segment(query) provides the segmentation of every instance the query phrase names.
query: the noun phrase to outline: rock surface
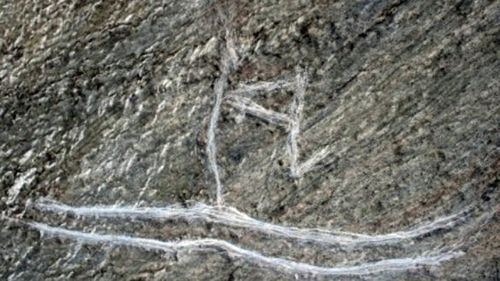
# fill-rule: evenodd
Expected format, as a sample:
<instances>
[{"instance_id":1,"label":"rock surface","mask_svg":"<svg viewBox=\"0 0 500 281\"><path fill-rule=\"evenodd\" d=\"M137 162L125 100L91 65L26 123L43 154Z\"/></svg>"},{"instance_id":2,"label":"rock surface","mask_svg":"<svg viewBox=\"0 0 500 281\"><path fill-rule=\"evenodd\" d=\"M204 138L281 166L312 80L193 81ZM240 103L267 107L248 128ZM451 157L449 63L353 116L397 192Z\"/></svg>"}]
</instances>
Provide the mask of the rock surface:
<instances>
[{"instance_id":1,"label":"rock surface","mask_svg":"<svg viewBox=\"0 0 500 281\"><path fill-rule=\"evenodd\" d=\"M0 210L0 280L294 280L500 280L499 192L500 152L500 112L499 45L500 1L476 0L425 1L383 0L302 1L276 0L248 1L173 0L157 1L33 1L3 1L0 13ZM374 234L392 233L433 222L437 218L466 211L458 223L394 245L374 245L352 249L305 242L264 234L255 230L190 219L149 219L86 217L37 210L34 206L42 199L56 200L72 206L108 205L146 207L180 204L187 208L198 202L216 205L216 182L206 150L218 83L226 83L215 130L216 157L225 203L257 219L281 225ZM362 265L388 259L415 258L437 250L454 249L464 254L435 266L358 275L332 276L310 273L293 273L235 257L220 248L181 250L173 254L130 246L119 246L44 235L26 223L32 222L91 233L128 235L165 241L205 238L221 239L262 254L325 267ZM297 144L299 165L320 151L321 157L299 178L291 176L290 127L275 124L229 104L227 97L248 84L263 83L268 88L280 81L289 81L289 87L240 94L265 108L289 117L297 94L296 76L307 78ZM235 64L225 69L225 59Z\"/></svg>"}]
</instances>

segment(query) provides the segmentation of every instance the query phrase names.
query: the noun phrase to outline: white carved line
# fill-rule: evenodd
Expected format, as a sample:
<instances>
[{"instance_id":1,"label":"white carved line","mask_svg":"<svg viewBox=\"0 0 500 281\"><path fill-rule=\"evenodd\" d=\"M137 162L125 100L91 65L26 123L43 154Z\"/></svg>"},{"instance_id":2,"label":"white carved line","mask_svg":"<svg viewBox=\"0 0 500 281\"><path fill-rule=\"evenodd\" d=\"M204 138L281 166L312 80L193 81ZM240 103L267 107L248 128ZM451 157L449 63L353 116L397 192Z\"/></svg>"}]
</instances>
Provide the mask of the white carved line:
<instances>
[{"instance_id":1,"label":"white carved line","mask_svg":"<svg viewBox=\"0 0 500 281\"><path fill-rule=\"evenodd\" d=\"M233 69L237 67L239 59L238 53L236 49L236 45L230 31L229 27L226 27L226 54L227 58Z\"/></svg>"},{"instance_id":2,"label":"white carved line","mask_svg":"<svg viewBox=\"0 0 500 281\"><path fill-rule=\"evenodd\" d=\"M286 149L289 158L290 166L290 175L295 178L300 178L306 173L314 169L317 164L332 153L331 148L327 146L315 152L306 160L302 163L299 163L300 152L298 146L298 137L300 133L300 123L301 123L305 92L306 92L307 78L302 74L297 74L294 83L287 80L281 80L269 82L259 82L252 84L246 84L235 90L228 92L231 94L226 97L228 104L244 113L249 114L273 124L285 127L289 133L287 138ZM253 93L259 91L270 91L282 88L293 88L295 92L288 114L284 114L267 109L252 101L250 98L242 96L243 93Z\"/></svg>"},{"instance_id":3,"label":"white carved line","mask_svg":"<svg viewBox=\"0 0 500 281\"><path fill-rule=\"evenodd\" d=\"M347 248L393 244L420 237L437 230L451 229L464 220L467 215L466 211L459 213L437 218L429 223L414 227L409 230L377 235L362 234L314 228L301 228L278 225L254 219L232 207L214 207L199 203L192 207L186 208L175 205L163 208L141 208L125 206L120 207L112 206L92 206L74 207L52 201L44 201L33 204L35 208L42 211L70 214L87 217L129 218L152 219L184 219L190 221L202 221L216 223L233 227L245 228L265 234L293 239L306 242L313 242L323 245L334 245Z\"/></svg>"},{"instance_id":4,"label":"white carved line","mask_svg":"<svg viewBox=\"0 0 500 281\"><path fill-rule=\"evenodd\" d=\"M222 99L222 92L227 82L227 73L225 78L223 74L216 82L214 86L215 97L215 101L209 125L207 136L207 152L209 164L212 171L214 175L216 183L216 195L217 205L223 205L222 191L223 187L220 179L220 175L218 169L216 157L217 150L215 140L215 133L217 122L218 117L219 119L221 101Z\"/></svg>"},{"instance_id":5,"label":"white carved line","mask_svg":"<svg viewBox=\"0 0 500 281\"><path fill-rule=\"evenodd\" d=\"M287 115L267 109L258 104L254 102L248 98L236 95L228 95L227 98L227 102L232 106L244 112L266 121L273 124L281 126L286 128L290 125L290 120Z\"/></svg>"},{"instance_id":6,"label":"white carved line","mask_svg":"<svg viewBox=\"0 0 500 281\"><path fill-rule=\"evenodd\" d=\"M309 172L313 170L317 164L331 154L332 152L329 146L326 146L321 149L313 153L313 155L305 161L298 165L298 169L297 173L299 177L303 176L304 174Z\"/></svg>"},{"instance_id":7,"label":"white carved line","mask_svg":"<svg viewBox=\"0 0 500 281\"><path fill-rule=\"evenodd\" d=\"M228 90L228 94L250 94L251 97L255 92L263 91L266 92L270 92L278 89L285 88L289 88L294 85L295 85L295 82L291 82L287 80L279 80L277 81L272 81L270 82L266 81L258 82L251 84L244 84L240 85L237 89L229 91Z\"/></svg>"},{"instance_id":8,"label":"white carved line","mask_svg":"<svg viewBox=\"0 0 500 281\"><path fill-rule=\"evenodd\" d=\"M437 252L412 258L404 258L388 259L370 263L365 263L353 266L329 267L323 267L294 261L285 259L265 256L257 252L244 249L223 240L211 239L188 240L176 241L164 241L120 235L116 235L89 233L54 227L39 223L29 223L27 224L44 234L75 240L82 243L95 244L99 244L103 243L112 245L137 247L148 250L158 250L173 254L177 251L194 249L203 250L216 248L223 250L232 258L241 259L259 266L274 269L278 269L288 273L297 274L308 274L334 276L351 275L367 275L386 272L403 271L417 269L423 266L437 266L449 260L463 255L464 253L460 251L455 251Z\"/></svg>"},{"instance_id":9,"label":"white carved line","mask_svg":"<svg viewBox=\"0 0 500 281\"><path fill-rule=\"evenodd\" d=\"M292 177L298 178L302 176L299 166L298 162L299 152L297 140L298 136L300 132L300 124L303 107L304 96L305 92L305 78L298 74L296 77L296 85L295 94L292 101L290 108L290 117L291 121L289 129L289 133L287 141L287 152L289 156L290 166L290 172Z\"/></svg>"},{"instance_id":10,"label":"white carved line","mask_svg":"<svg viewBox=\"0 0 500 281\"><path fill-rule=\"evenodd\" d=\"M208 129L207 138L207 151L209 163L211 169L214 175L216 183L216 201L218 206L222 206L224 204L223 197L223 186L220 179L220 175L217 164L217 150L215 136L215 132L217 128L217 123L220 113L220 109L224 91L227 86L228 80L228 76L231 66L231 60L227 55L223 55L221 62L221 70L222 68L221 76L216 81L214 85L215 102L213 107Z\"/></svg>"},{"instance_id":11,"label":"white carved line","mask_svg":"<svg viewBox=\"0 0 500 281\"><path fill-rule=\"evenodd\" d=\"M224 205L223 192L223 186L221 181L217 163L217 150L215 136L215 131L216 133L218 119L220 115L220 110L224 92L226 90L228 83L228 75L233 69L237 67L238 61L238 56L235 48L235 44L230 31L227 25L227 20L223 15L222 11L218 10L219 15L226 23L226 51L222 55L220 64L221 72L220 78L215 81L214 88L215 100L209 124L207 135L207 151L210 169L214 175L216 183L216 203L219 207Z\"/></svg>"}]
</instances>

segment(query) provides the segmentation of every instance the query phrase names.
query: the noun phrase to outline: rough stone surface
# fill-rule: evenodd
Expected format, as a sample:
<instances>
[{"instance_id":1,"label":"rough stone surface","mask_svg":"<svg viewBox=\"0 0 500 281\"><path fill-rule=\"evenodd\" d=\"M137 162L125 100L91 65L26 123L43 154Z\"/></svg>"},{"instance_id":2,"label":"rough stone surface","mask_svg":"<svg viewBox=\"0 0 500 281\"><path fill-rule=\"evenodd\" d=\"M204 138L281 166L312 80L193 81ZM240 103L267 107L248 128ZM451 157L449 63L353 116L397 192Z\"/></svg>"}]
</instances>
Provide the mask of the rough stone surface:
<instances>
[{"instance_id":1,"label":"rough stone surface","mask_svg":"<svg viewBox=\"0 0 500 281\"><path fill-rule=\"evenodd\" d=\"M482 0L415 1L379 0L302 1L280 0L242 1L175 0L155 1L54 1L7 0L0 3L0 212L0 280L342 280L500 280L499 192L500 152L500 45L500 1ZM35 211L30 205L43 197L74 205L113 205L162 206L175 203L188 204L199 201L215 205L215 182L206 156L207 130L214 102L214 84L221 74L221 57L225 56L228 36L233 37L240 63L229 75L227 92L247 83L293 79L299 71L308 77L299 140L300 162L325 146L332 152L299 180L290 177L286 146L288 130L241 112L223 102L216 132L218 166L224 186L224 202L260 220L298 227L317 227L361 233L381 234L402 230L469 208L472 214L462 224L447 231L437 231L403 245L346 250L298 243L248 230L201 222L87 218ZM361 276L329 276L295 275L232 258L219 249L182 251L173 256L134 247L92 245L42 235L24 223L33 221L86 232L115 233L166 240L191 239L209 237L226 240L245 248L271 255L323 266L352 265L392 258L417 256L431 250L456 246L466 254L436 267ZM294 90L277 90L255 94L252 100L267 108L286 114L294 96Z\"/></svg>"}]
</instances>

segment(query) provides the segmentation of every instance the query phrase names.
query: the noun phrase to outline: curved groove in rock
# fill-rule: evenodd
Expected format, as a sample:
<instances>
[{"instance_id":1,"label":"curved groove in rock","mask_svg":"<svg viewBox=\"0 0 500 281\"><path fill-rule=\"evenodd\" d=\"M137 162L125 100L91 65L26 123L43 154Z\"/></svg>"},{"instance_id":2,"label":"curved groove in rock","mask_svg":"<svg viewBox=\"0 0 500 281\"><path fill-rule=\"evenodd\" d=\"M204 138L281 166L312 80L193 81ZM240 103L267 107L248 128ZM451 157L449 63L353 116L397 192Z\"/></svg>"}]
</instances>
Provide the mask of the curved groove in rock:
<instances>
[{"instance_id":1,"label":"curved groove in rock","mask_svg":"<svg viewBox=\"0 0 500 281\"><path fill-rule=\"evenodd\" d=\"M166 252L175 252L180 250L197 249L220 249L226 252L230 257L244 260L259 266L280 270L284 272L295 274L300 273L335 276L344 275L367 275L386 272L391 272L413 270L423 266L436 266L446 261L463 255L464 253L460 251L451 251L429 255L407 258L388 259L370 263L364 263L359 265L335 267L323 267L280 258L265 256L257 252L244 249L223 240L211 239L186 240L176 241L163 241L145 238L141 238L119 235L100 234L69 230L63 228L53 227L44 224L32 222L27 224L38 230L42 233L59 237L76 240L82 243L96 244L105 243L113 245L138 247L148 250L158 250Z\"/></svg>"},{"instance_id":2,"label":"curved groove in rock","mask_svg":"<svg viewBox=\"0 0 500 281\"><path fill-rule=\"evenodd\" d=\"M164 219L184 219L190 221L200 220L235 227L245 228L270 235L326 245L333 245L347 248L393 244L420 237L437 230L450 229L460 223L467 215L467 211L437 218L433 221L408 230L376 235L363 234L339 231L333 231L316 228L305 228L291 227L269 223L255 219L232 207L214 207L200 203L188 208L173 205L165 208L141 208L125 206L118 207L112 206L91 206L73 207L53 201L43 200L34 204L35 208L42 211L57 212L72 214L77 216L119 218Z\"/></svg>"}]
</instances>

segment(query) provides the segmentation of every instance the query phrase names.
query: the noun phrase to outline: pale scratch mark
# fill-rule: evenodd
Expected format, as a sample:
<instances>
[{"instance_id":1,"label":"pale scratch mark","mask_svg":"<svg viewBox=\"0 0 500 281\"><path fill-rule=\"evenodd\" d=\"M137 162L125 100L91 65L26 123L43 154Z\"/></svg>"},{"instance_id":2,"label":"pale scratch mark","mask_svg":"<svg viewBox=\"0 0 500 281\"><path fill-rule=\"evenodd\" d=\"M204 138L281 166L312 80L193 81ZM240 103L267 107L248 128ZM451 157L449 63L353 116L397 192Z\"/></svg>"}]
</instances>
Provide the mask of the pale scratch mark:
<instances>
[{"instance_id":1,"label":"pale scratch mark","mask_svg":"<svg viewBox=\"0 0 500 281\"><path fill-rule=\"evenodd\" d=\"M287 80L278 80L276 81L270 81L272 82L265 81L248 84L240 84L237 89L228 91L228 95L240 96L245 95L243 96L253 97L256 93L264 91L265 92L271 92L278 89L284 88L288 88L296 83L291 82ZM244 108L240 107L241 115L236 116L236 122L241 123L243 119L245 112ZM277 124L279 125L288 127L288 124ZM235 104L230 102L230 105L235 106ZM251 112L248 113L252 114Z\"/></svg>"},{"instance_id":2,"label":"pale scratch mark","mask_svg":"<svg viewBox=\"0 0 500 281\"><path fill-rule=\"evenodd\" d=\"M258 104L254 102L250 99L245 97L234 95L228 95L227 100L230 105L244 112L256 117L264 120L272 124L275 124L287 128L291 120L287 115L267 109Z\"/></svg>"},{"instance_id":3,"label":"pale scratch mark","mask_svg":"<svg viewBox=\"0 0 500 281\"><path fill-rule=\"evenodd\" d=\"M227 26L226 29L226 48L228 59L231 64L232 68L236 68L238 64L239 60L239 58L238 54L236 50L236 46L232 35L230 30Z\"/></svg>"},{"instance_id":4,"label":"pale scratch mark","mask_svg":"<svg viewBox=\"0 0 500 281\"><path fill-rule=\"evenodd\" d=\"M223 189L217 164L216 155L217 152L215 136L215 131L217 127L217 121L219 117L222 98L223 92L227 85L227 78L229 69L228 60L223 58L222 63L222 71L221 75L214 85L215 100L209 125L207 136L207 150L208 158L211 170L214 175L216 183L216 197L217 205L222 206L223 204L223 199L222 197Z\"/></svg>"},{"instance_id":5,"label":"pale scratch mark","mask_svg":"<svg viewBox=\"0 0 500 281\"><path fill-rule=\"evenodd\" d=\"M288 88L296 84L293 82L286 80L277 80L279 81L274 81L270 82L266 81L253 83L251 84L246 84L240 85L237 89L227 92L230 94L252 94L259 91L272 92L272 91L284 88Z\"/></svg>"},{"instance_id":6,"label":"pale scratch mark","mask_svg":"<svg viewBox=\"0 0 500 281\"><path fill-rule=\"evenodd\" d=\"M199 221L210 222L233 227L244 228L266 234L281 237L326 245L332 245L344 247L348 249L358 247L395 244L408 240L418 238L438 230L451 229L461 223L469 215L466 211L438 218L429 223L414 227L408 230L376 235L363 234L315 228L301 228L278 225L254 219L233 207L216 207L198 203L192 207L186 208L176 205L160 208L141 208L126 206L93 206L73 207L53 201L45 200L40 202L36 202L34 206L37 210L76 215L86 217L120 218L145 219L184 219L188 221Z\"/></svg>"},{"instance_id":7,"label":"pale scratch mark","mask_svg":"<svg viewBox=\"0 0 500 281\"><path fill-rule=\"evenodd\" d=\"M234 41L228 25L228 21L220 9L218 11L219 15L225 23L226 27L225 32L226 47L225 51L222 55L220 65L221 72L220 77L215 81L214 88L215 100L209 124L207 136L207 151L210 168L215 177L216 185L216 202L218 207L223 206L224 202L223 197L223 188L217 163L217 150L215 134L217 127L217 122L220 115L220 110L224 92L228 85L228 79L229 73L237 67L238 61L238 57Z\"/></svg>"},{"instance_id":8,"label":"pale scratch mark","mask_svg":"<svg viewBox=\"0 0 500 281\"><path fill-rule=\"evenodd\" d=\"M367 275L388 272L394 272L412 270L418 269L424 266L437 266L447 261L464 255L463 251L449 251L430 253L432 254L413 257L388 259L351 266L325 267L295 261L281 258L265 256L257 252L245 249L225 241L216 239L181 240L179 241L165 241L121 235L115 235L90 233L49 226L45 224L37 223L28 223L26 224L44 234L78 241L82 243L95 244L107 244L115 246L125 246L141 248L146 250L161 251L175 255L176 251L199 249L197 250L216 249L225 251L230 257L243 260L264 268L277 269L290 274L309 274L330 276L361 275Z\"/></svg>"},{"instance_id":9,"label":"pale scratch mark","mask_svg":"<svg viewBox=\"0 0 500 281\"><path fill-rule=\"evenodd\" d=\"M217 12L224 25L225 31L225 36L226 48L223 59L225 58L232 68L235 69L238 64L239 58L234 38L234 35L229 23L233 21L232 14L229 14L229 19L220 7L218 7Z\"/></svg>"},{"instance_id":10,"label":"pale scratch mark","mask_svg":"<svg viewBox=\"0 0 500 281\"><path fill-rule=\"evenodd\" d=\"M227 97L228 103L241 111L262 119L272 124L278 125L286 128L289 133L286 146L290 164L290 175L295 178L300 178L306 173L314 169L315 165L331 154L329 147L327 146L316 152L308 159L304 163L299 163L299 158L300 154L298 146L298 137L300 133L300 126L304 104L304 98L306 89L307 79L304 74L299 73L293 82L286 80L281 80L270 82L260 82L241 86L237 89L229 92L230 93ZM288 115L267 109L252 101L250 98L242 96L243 93L253 93L259 91L271 91L282 88L287 88L294 87L295 93L289 111Z\"/></svg>"},{"instance_id":11,"label":"pale scratch mark","mask_svg":"<svg viewBox=\"0 0 500 281\"><path fill-rule=\"evenodd\" d=\"M305 92L306 82L306 78L300 74L297 74L296 79L296 87L295 92L290 108L290 118L291 120L289 128L289 133L287 141L287 152L289 156L290 166L290 172L292 177L297 178L301 177L298 161L299 154L298 143L297 139L300 132L300 123L302 115L303 106Z\"/></svg>"},{"instance_id":12,"label":"pale scratch mark","mask_svg":"<svg viewBox=\"0 0 500 281\"><path fill-rule=\"evenodd\" d=\"M222 55L221 64L221 74L214 84L214 88L215 100L209 124L207 136L207 151L210 168L215 177L216 185L216 201L218 206L222 206L224 204L223 197L223 186L221 181L217 163L217 151L215 133L217 126L217 122L220 115L220 110L224 92L228 84L228 76L234 62L228 53Z\"/></svg>"},{"instance_id":13,"label":"pale scratch mark","mask_svg":"<svg viewBox=\"0 0 500 281\"><path fill-rule=\"evenodd\" d=\"M298 169L297 173L299 176L303 176L304 174L309 172L313 170L316 165L317 164L323 160L329 155L332 153L329 148L329 146L324 147L318 151L314 152L313 155L304 162L299 165L298 164Z\"/></svg>"},{"instance_id":14,"label":"pale scratch mark","mask_svg":"<svg viewBox=\"0 0 500 281\"><path fill-rule=\"evenodd\" d=\"M326 146L318 151L314 152L312 156L308 158L305 162L299 163L298 159L300 154L298 146L298 138L300 131L300 126L304 104L304 98L306 90L307 80L306 75L298 73L296 77L295 86L295 93L290 108L290 118L289 133L287 141L287 152L289 156L290 166L290 175L294 178L300 178L306 173L312 171L315 165L331 154L329 146Z\"/></svg>"}]
</instances>

